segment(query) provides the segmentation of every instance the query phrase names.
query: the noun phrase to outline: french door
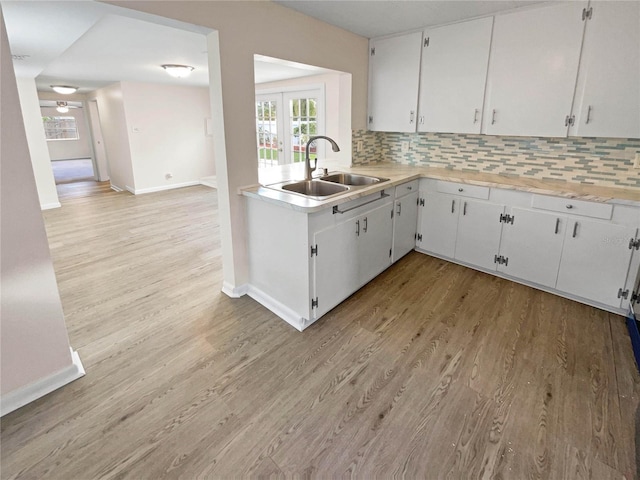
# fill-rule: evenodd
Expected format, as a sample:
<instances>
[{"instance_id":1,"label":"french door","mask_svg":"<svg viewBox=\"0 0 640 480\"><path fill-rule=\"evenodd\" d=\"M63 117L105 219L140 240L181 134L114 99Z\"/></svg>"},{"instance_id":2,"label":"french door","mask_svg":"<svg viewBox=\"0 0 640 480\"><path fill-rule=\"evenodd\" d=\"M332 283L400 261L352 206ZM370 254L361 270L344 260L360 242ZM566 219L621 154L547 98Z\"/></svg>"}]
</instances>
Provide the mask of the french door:
<instances>
[{"instance_id":1,"label":"french door","mask_svg":"<svg viewBox=\"0 0 640 480\"><path fill-rule=\"evenodd\" d=\"M256 129L259 167L265 167L300 162L304 161L306 145L310 136L324 134L324 97L322 88L315 88L311 90L300 90L277 93L256 94ZM310 158L315 159L318 154L323 154L324 145L314 145L310 149Z\"/></svg>"}]
</instances>

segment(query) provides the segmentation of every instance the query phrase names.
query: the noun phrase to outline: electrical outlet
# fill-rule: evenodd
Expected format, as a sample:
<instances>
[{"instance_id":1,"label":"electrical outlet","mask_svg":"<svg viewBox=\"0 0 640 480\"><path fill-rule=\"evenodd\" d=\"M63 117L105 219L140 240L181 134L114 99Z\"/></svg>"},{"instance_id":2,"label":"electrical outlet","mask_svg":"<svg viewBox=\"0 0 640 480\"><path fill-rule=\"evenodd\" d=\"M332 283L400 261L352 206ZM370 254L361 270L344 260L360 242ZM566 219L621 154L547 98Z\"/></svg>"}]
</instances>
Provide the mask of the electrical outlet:
<instances>
[{"instance_id":1,"label":"electrical outlet","mask_svg":"<svg viewBox=\"0 0 640 480\"><path fill-rule=\"evenodd\" d=\"M636 152L635 157L635 159L633 167L636 169L640 169L640 152Z\"/></svg>"},{"instance_id":2,"label":"electrical outlet","mask_svg":"<svg viewBox=\"0 0 640 480\"><path fill-rule=\"evenodd\" d=\"M406 141L401 143L401 151L402 153L406 153L409 151L410 147L410 142L408 141Z\"/></svg>"},{"instance_id":3,"label":"electrical outlet","mask_svg":"<svg viewBox=\"0 0 640 480\"><path fill-rule=\"evenodd\" d=\"M363 149L363 141L361 140L360 139L357 143L356 150L357 152L361 152Z\"/></svg>"}]
</instances>

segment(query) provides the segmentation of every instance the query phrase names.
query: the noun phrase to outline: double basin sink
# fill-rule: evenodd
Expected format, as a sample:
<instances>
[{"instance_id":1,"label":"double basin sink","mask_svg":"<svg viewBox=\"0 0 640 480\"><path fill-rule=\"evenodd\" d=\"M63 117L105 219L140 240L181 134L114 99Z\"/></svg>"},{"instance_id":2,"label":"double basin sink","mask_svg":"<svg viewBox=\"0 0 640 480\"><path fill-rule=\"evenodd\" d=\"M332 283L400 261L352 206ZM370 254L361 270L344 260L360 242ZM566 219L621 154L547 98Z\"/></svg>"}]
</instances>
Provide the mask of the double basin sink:
<instances>
[{"instance_id":1,"label":"double basin sink","mask_svg":"<svg viewBox=\"0 0 640 480\"><path fill-rule=\"evenodd\" d=\"M389 179L379 177L339 172L334 172L316 179L281 183L268 186L271 188L304 196L308 198L317 199L325 199L332 196L342 194L355 189L373 185L382 182L388 181Z\"/></svg>"}]
</instances>

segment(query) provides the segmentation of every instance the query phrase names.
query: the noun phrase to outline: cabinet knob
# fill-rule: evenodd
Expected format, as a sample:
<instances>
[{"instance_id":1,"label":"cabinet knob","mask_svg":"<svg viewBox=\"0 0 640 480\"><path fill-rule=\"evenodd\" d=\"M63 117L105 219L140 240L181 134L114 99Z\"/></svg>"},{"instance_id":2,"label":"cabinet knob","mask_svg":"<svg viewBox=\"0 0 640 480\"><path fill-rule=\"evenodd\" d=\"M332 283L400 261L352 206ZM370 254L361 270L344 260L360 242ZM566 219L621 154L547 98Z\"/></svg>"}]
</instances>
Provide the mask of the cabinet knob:
<instances>
[{"instance_id":1,"label":"cabinet knob","mask_svg":"<svg viewBox=\"0 0 640 480\"><path fill-rule=\"evenodd\" d=\"M463 188L459 188L458 190L459 192L463 192Z\"/></svg>"},{"instance_id":2,"label":"cabinet knob","mask_svg":"<svg viewBox=\"0 0 640 480\"><path fill-rule=\"evenodd\" d=\"M567 204L566 207L568 209L572 209L573 207L573 205L571 204Z\"/></svg>"}]
</instances>

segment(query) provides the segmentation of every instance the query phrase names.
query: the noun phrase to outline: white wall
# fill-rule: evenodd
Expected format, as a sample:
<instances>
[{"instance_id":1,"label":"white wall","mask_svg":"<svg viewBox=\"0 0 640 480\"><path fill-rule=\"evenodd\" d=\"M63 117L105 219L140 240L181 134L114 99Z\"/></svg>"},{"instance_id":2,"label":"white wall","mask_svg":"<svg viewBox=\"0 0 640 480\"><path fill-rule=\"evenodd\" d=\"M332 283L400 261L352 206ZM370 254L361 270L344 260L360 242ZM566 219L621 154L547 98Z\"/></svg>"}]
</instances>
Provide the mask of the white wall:
<instances>
[{"instance_id":1,"label":"white wall","mask_svg":"<svg viewBox=\"0 0 640 480\"><path fill-rule=\"evenodd\" d=\"M206 135L205 122L211 115L209 89L144 83L122 82L124 107L129 137L131 158L135 182L134 187L136 193L140 193L191 184L198 184L201 178L215 174L212 137ZM169 179L165 178L168 173L173 176Z\"/></svg>"},{"instance_id":2,"label":"white wall","mask_svg":"<svg viewBox=\"0 0 640 480\"><path fill-rule=\"evenodd\" d=\"M72 356L40 206L21 109L4 22L0 11L0 199L1 206L0 227L2 247L0 251L0 279L2 286L0 309L0 393L3 413L51 390L43 387L43 382L54 388L80 375L80 371L74 368L74 361Z\"/></svg>"},{"instance_id":3,"label":"white wall","mask_svg":"<svg viewBox=\"0 0 640 480\"><path fill-rule=\"evenodd\" d=\"M129 131L127 126L122 87L120 82L94 91L91 97L97 100L105 148L109 166L110 183L118 189L134 192L135 185L129 141Z\"/></svg>"},{"instance_id":4,"label":"white wall","mask_svg":"<svg viewBox=\"0 0 640 480\"><path fill-rule=\"evenodd\" d=\"M109 3L215 29L208 37L211 82L222 87L221 99L212 96L212 115L215 122L222 114L224 122L217 123L214 132L214 147L216 151L216 174L218 182L219 212L223 255L224 291L230 294L239 293L248 280L244 200L236 193L239 187L258 183L254 110L255 87L253 69L254 54L258 54L326 68L351 74L353 83L351 108L352 128L366 130L368 58L368 39L322 22L271 2L195 2L173 1L156 2L134 1L110 1Z\"/></svg>"},{"instance_id":5,"label":"white wall","mask_svg":"<svg viewBox=\"0 0 640 480\"><path fill-rule=\"evenodd\" d=\"M290 90L296 88L304 88L313 85L324 85L325 101L325 125L324 134L336 140L342 151L334 153L330 147L325 148L324 158L336 161L346 166L351 166L351 139L352 135L351 124L351 87L350 74L333 73L272 82L267 82L256 85L256 94L267 92ZM324 168L320 162L319 167ZM347 77L345 82L343 77ZM345 104L347 108L343 108Z\"/></svg>"},{"instance_id":6,"label":"white wall","mask_svg":"<svg viewBox=\"0 0 640 480\"><path fill-rule=\"evenodd\" d=\"M91 149L90 138L85 117L84 108L69 109L69 112L62 114L53 107L40 108L42 116L71 116L75 118L79 137L77 140L68 139L62 140L50 140L46 141L51 160L80 159L85 158L90 158L92 153Z\"/></svg>"},{"instance_id":7,"label":"white wall","mask_svg":"<svg viewBox=\"0 0 640 480\"><path fill-rule=\"evenodd\" d=\"M38 96L34 79L22 78L17 80L17 86L21 109L28 145L33 172L37 186L37 191L41 208L46 209L60 207L55 181L51 167L40 110ZM10 63L11 74L14 68Z\"/></svg>"}]
</instances>

